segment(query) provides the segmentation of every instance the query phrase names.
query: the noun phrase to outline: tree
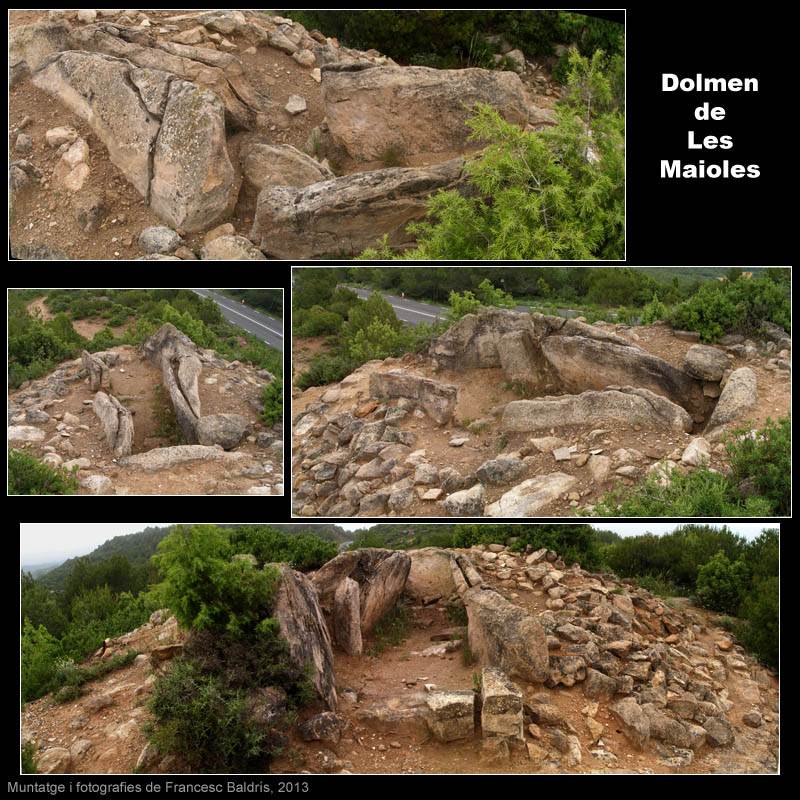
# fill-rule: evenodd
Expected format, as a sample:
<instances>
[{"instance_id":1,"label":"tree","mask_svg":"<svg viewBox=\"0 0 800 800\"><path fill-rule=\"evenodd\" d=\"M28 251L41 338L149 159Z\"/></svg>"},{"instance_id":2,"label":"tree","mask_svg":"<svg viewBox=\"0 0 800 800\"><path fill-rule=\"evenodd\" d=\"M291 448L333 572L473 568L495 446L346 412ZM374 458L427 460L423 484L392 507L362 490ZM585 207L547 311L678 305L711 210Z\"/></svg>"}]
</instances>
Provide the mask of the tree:
<instances>
[{"instance_id":1,"label":"tree","mask_svg":"<svg viewBox=\"0 0 800 800\"><path fill-rule=\"evenodd\" d=\"M741 560L733 562L720 550L705 564L699 569L696 587L696 593L701 603L706 607L729 614L737 614L742 601L747 576L744 564Z\"/></svg>"}]
</instances>

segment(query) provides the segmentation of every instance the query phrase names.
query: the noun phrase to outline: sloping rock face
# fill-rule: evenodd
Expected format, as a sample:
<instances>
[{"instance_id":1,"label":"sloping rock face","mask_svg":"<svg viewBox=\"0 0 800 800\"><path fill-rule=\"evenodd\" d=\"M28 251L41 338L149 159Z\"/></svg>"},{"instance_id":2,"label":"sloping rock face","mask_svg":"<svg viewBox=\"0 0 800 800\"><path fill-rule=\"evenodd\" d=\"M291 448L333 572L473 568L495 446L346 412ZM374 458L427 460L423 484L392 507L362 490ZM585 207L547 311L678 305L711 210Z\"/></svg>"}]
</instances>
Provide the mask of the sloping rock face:
<instances>
[{"instance_id":1,"label":"sloping rock face","mask_svg":"<svg viewBox=\"0 0 800 800\"><path fill-rule=\"evenodd\" d=\"M411 559L406 553L375 548L365 548L343 553L328 562L315 573L312 580L318 594L321 605L334 623L334 638L338 641L354 643L353 628L358 627L362 636L368 635L384 615L392 609L403 592L411 566ZM351 586L341 589L341 585L348 578L358 584L359 598L358 608L345 594L354 591ZM342 618L345 613L350 613L349 619ZM359 615L355 619L356 609ZM335 602L338 594L339 602Z\"/></svg>"},{"instance_id":2,"label":"sloping rock face","mask_svg":"<svg viewBox=\"0 0 800 800\"><path fill-rule=\"evenodd\" d=\"M274 615L279 622L281 634L288 641L290 657L299 668L310 669L312 681L319 696L330 711L336 711L338 703L330 637L314 587L309 578L285 565L281 565L281 581L276 597Z\"/></svg>"},{"instance_id":3,"label":"sloping rock face","mask_svg":"<svg viewBox=\"0 0 800 800\"><path fill-rule=\"evenodd\" d=\"M441 425L446 425L452 417L457 404L457 387L427 378L411 374L404 370L397 369L386 372L375 372L370 377L370 395L375 398L406 398L417 402L424 411L436 422Z\"/></svg>"},{"instance_id":4,"label":"sloping rock face","mask_svg":"<svg viewBox=\"0 0 800 800\"><path fill-rule=\"evenodd\" d=\"M522 383L540 392L563 391L580 392L590 389L601 390L611 386L637 386L668 398L696 414L704 410L703 382L632 344L625 338L579 321L557 317L498 309L487 309L463 318L432 344L430 354L440 368L460 371L471 368L502 368L509 381Z\"/></svg>"},{"instance_id":5,"label":"sloping rock face","mask_svg":"<svg viewBox=\"0 0 800 800\"><path fill-rule=\"evenodd\" d=\"M110 158L159 216L172 225L191 231L205 228L235 202L239 188L226 149L223 105L215 94L187 81L175 80L175 74L154 68L138 69L125 59L94 53L67 51L53 55L44 62L33 76L33 83L56 98L88 123L106 147Z\"/></svg>"},{"instance_id":6,"label":"sloping rock face","mask_svg":"<svg viewBox=\"0 0 800 800\"><path fill-rule=\"evenodd\" d=\"M586 391L578 395L565 395L560 397L513 401L508 404L503 413L502 423L504 428L511 431L530 431L565 425L601 424L619 422L644 425L675 431L692 431L692 418L682 407L648 390L629 387L602 391Z\"/></svg>"},{"instance_id":7,"label":"sloping rock face","mask_svg":"<svg viewBox=\"0 0 800 800\"><path fill-rule=\"evenodd\" d=\"M68 43L70 28L64 21L46 21L15 27L9 31L9 70L11 87L37 69L53 54L66 49Z\"/></svg>"},{"instance_id":8,"label":"sloping rock face","mask_svg":"<svg viewBox=\"0 0 800 800\"><path fill-rule=\"evenodd\" d=\"M526 517L536 515L539 511L565 492L569 491L576 482L575 478L564 473L556 472L548 475L538 476L523 482L507 492L496 502L489 505L484 509L484 515L492 517Z\"/></svg>"},{"instance_id":9,"label":"sloping rock face","mask_svg":"<svg viewBox=\"0 0 800 800\"><path fill-rule=\"evenodd\" d=\"M269 186L285 186L302 187L335 177L332 171L296 148L289 145L276 145L264 143L253 143L243 149L240 155L244 177L259 191Z\"/></svg>"},{"instance_id":10,"label":"sloping rock face","mask_svg":"<svg viewBox=\"0 0 800 800\"><path fill-rule=\"evenodd\" d=\"M388 148L399 147L404 153L443 152L460 149L465 145L469 129L465 124L477 102L497 107L507 120L524 126L528 122L530 101L519 77L514 72L477 69L443 70L421 67L376 66L344 63L322 66L321 85L327 121L333 139L355 159L367 161L378 159Z\"/></svg>"},{"instance_id":11,"label":"sloping rock face","mask_svg":"<svg viewBox=\"0 0 800 800\"><path fill-rule=\"evenodd\" d=\"M428 198L438 190L456 188L464 181L463 159L457 158L433 167L390 168L344 176L298 188L281 186L265 188L258 196L257 207L250 238L262 251L275 258L317 258L329 255L353 256L378 243L385 234L391 247L403 248L414 244L413 236L406 231L406 224L424 217Z\"/></svg>"}]
</instances>

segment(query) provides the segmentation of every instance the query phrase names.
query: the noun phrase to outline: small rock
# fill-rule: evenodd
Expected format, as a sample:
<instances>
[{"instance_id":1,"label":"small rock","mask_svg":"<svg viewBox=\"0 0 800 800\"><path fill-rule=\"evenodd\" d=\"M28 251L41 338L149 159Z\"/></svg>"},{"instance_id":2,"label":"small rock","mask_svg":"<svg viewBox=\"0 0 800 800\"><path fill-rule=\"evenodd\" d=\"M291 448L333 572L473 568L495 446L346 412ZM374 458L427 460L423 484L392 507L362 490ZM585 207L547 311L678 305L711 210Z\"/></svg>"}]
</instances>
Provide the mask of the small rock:
<instances>
[{"instance_id":1,"label":"small rock","mask_svg":"<svg viewBox=\"0 0 800 800\"><path fill-rule=\"evenodd\" d=\"M307 102L302 96L296 95L291 95L285 107L286 112L293 116L294 116L307 111Z\"/></svg>"}]
</instances>

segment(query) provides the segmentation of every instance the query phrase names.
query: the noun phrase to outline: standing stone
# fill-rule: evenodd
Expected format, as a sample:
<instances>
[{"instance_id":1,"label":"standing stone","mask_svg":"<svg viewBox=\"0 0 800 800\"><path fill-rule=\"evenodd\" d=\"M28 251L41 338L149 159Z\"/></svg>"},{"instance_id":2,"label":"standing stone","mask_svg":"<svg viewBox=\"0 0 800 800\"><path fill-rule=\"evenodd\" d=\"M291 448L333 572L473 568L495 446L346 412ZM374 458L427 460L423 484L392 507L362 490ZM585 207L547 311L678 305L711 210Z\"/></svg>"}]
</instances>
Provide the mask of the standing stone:
<instances>
[{"instance_id":1,"label":"standing stone","mask_svg":"<svg viewBox=\"0 0 800 800\"><path fill-rule=\"evenodd\" d=\"M428 713L426 719L429 728L434 737L441 742L447 742L471 738L474 734L474 711L475 695L473 691L431 692L426 699Z\"/></svg>"},{"instance_id":2,"label":"standing stone","mask_svg":"<svg viewBox=\"0 0 800 800\"><path fill-rule=\"evenodd\" d=\"M95 394L92 406L95 413L99 418L105 434L106 440L115 458L121 458L130 455L132 447L134 431L132 413L121 404L117 398L100 391Z\"/></svg>"},{"instance_id":3,"label":"standing stone","mask_svg":"<svg viewBox=\"0 0 800 800\"><path fill-rule=\"evenodd\" d=\"M717 428L739 419L746 412L755 406L757 399L757 382L755 373L749 367L743 367L732 372L723 388L716 406L706 427L706 438L711 437Z\"/></svg>"},{"instance_id":4,"label":"standing stone","mask_svg":"<svg viewBox=\"0 0 800 800\"><path fill-rule=\"evenodd\" d=\"M358 582L346 576L340 583L334 592L333 609L333 627L337 644L349 655L361 655L363 648L361 629L360 598Z\"/></svg>"},{"instance_id":5,"label":"standing stone","mask_svg":"<svg viewBox=\"0 0 800 800\"><path fill-rule=\"evenodd\" d=\"M378 563L372 575L361 584L361 626L362 634L369 634L382 617L394 608L405 587L406 580L411 567L411 561L407 553L395 552L388 557Z\"/></svg>"},{"instance_id":6,"label":"standing stone","mask_svg":"<svg viewBox=\"0 0 800 800\"><path fill-rule=\"evenodd\" d=\"M104 386L108 385L110 381L110 376L108 368L103 360L85 350L81 353L82 364L89 374L90 388L91 392L96 392Z\"/></svg>"},{"instance_id":7,"label":"standing stone","mask_svg":"<svg viewBox=\"0 0 800 800\"><path fill-rule=\"evenodd\" d=\"M483 736L502 736L524 742L523 721L523 702L521 690L498 669L489 667L482 670L481 677L481 695L482 699L481 716Z\"/></svg>"},{"instance_id":8,"label":"standing stone","mask_svg":"<svg viewBox=\"0 0 800 800\"><path fill-rule=\"evenodd\" d=\"M337 698L331 641L313 584L306 576L284 565L280 565L281 581L276 597L274 615L278 621L281 633L288 643L290 658L299 669L310 669L312 683L329 710L337 711Z\"/></svg>"}]
</instances>

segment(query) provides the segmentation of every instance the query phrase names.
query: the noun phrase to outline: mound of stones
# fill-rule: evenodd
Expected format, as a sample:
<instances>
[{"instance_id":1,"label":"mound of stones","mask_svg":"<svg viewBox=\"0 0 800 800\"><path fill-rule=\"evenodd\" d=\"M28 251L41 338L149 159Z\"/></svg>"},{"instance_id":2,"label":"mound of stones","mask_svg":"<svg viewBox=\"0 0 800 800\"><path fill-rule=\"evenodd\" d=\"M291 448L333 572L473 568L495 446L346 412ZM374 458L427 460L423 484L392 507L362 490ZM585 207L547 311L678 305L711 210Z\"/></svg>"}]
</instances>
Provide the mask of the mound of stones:
<instances>
[{"instance_id":1,"label":"mound of stones","mask_svg":"<svg viewBox=\"0 0 800 800\"><path fill-rule=\"evenodd\" d=\"M107 150L108 156L163 222L182 232L206 231L234 211L241 194L253 222L248 235L256 250L275 258L313 258L329 255L354 255L386 238L390 246L403 248L414 244L406 224L424 217L427 198L443 188L467 192L462 157L449 157L470 149L466 121L477 103L491 104L508 120L524 128L552 124L554 118L536 82L525 83L516 71L474 69L448 70L400 66L375 51L361 52L340 46L339 42L288 19L260 12L225 10L176 14L153 23L144 12L116 11L92 13L53 10L45 21L12 28L8 41L11 86L27 79L85 121ZM276 111L292 118L308 111L307 98L294 94L282 110L249 79L240 49L256 55L261 48L267 60L271 49L289 56L319 84L326 119L311 134L307 148L316 158L271 140ZM66 152L57 177L71 191L78 194L89 174L87 143L81 138ZM22 157L10 164L11 182L14 192L36 184L42 175L26 157L33 145L20 123L14 147ZM239 242L218 242L200 257L211 259L261 259ZM402 159L423 155L424 166L372 169L388 152L400 153ZM365 171L335 178L326 157L363 164ZM147 260L176 260L184 256L148 251ZM87 219L84 231L97 224Z\"/></svg>"},{"instance_id":2,"label":"mound of stones","mask_svg":"<svg viewBox=\"0 0 800 800\"><path fill-rule=\"evenodd\" d=\"M711 630L690 612L676 612L645 591L608 575L589 573L576 564L568 568L555 553L546 549L516 553L501 545L480 545L466 551L436 551L439 558L450 560L457 594L467 609L469 644L482 667L480 690L439 691L432 688L416 712L437 740L447 742L474 738L480 725L483 760L503 764L517 748L542 768L577 767L587 751L606 764L623 766L623 753L615 753L605 740L609 723L618 727L632 749L653 751L667 766L682 768L710 748L733 748L741 737L748 741L748 770L775 769L777 695L771 676L720 630ZM548 690L578 690L585 697L580 730L569 721ZM408 552L423 574L432 579L430 550ZM527 611L530 597L546 597L544 611ZM437 584L442 597L449 597L454 583L443 578ZM746 711L730 716L736 703Z\"/></svg>"}]
</instances>

